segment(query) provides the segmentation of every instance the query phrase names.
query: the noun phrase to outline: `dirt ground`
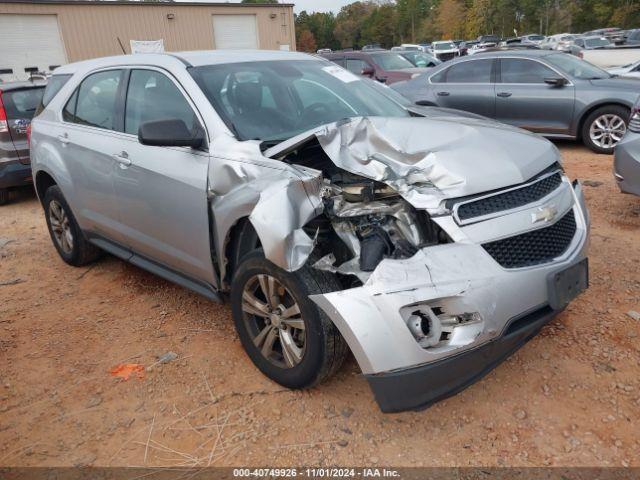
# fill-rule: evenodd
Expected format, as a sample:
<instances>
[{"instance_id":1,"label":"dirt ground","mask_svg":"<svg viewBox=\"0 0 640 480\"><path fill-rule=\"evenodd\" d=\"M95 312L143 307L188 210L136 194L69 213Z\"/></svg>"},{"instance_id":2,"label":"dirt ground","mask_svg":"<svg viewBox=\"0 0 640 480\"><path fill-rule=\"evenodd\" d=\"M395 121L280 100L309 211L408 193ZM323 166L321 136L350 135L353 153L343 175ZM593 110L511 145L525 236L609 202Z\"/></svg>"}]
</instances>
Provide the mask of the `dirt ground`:
<instances>
[{"instance_id":1,"label":"dirt ground","mask_svg":"<svg viewBox=\"0 0 640 480\"><path fill-rule=\"evenodd\" d=\"M89 268L77 269L64 265L51 244L40 205L28 189L13 203L0 209L0 466L66 466L70 465L123 466L230 465L273 466L504 466L640 466L640 322L626 313L640 308L640 198L619 194L611 175L612 157L595 155L575 143L561 143L560 147L569 177L588 181L585 189L593 224L590 255L591 287L539 335L489 375L461 393L419 413L381 414L352 357L333 380L309 391L287 391L263 377L246 356L235 333L228 306L215 304L109 256ZM110 368L121 363L140 363L146 366L146 378L123 381L110 376ZM177 358L167 363L158 363L158 356L175 351Z\"/></svg>"}]
</instances>

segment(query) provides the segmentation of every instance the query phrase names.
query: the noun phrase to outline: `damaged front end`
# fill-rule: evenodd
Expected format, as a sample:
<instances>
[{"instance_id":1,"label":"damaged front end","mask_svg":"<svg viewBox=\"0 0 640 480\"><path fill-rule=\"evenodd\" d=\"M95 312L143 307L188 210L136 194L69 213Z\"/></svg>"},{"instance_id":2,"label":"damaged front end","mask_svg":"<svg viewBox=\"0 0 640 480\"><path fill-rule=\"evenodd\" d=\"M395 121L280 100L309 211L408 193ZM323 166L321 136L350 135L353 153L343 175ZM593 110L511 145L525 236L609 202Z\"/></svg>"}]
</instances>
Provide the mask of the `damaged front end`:
<instances>
[{"instance_id":1,"label":"damaged front end","mask_svg":"<svg viewBox=\"0 0 640 480\"><path fill-rule=\"evenodd\" d=\"M247 182L242 193L228 193L252 198L245 207L263 245L267 259L292 272L307 262L317 269L334 272L345 289L310 297L335 323L366 376L383 411L397 411L424 407L461 389L482 376L530 338L586 286L586 253L589 225L580 184L571 185L561 169L557 150L548 141L515 129L488 124L483 119L452 118L356 118L324 126L291 139L265 151L264 157L282 162L288 169L287 179L274 187L264 173ZM284 222L273 226L276 211L281 212ZM574 282L572 294L565 291L564 282ZM415 132L429 132L428 138Z\"/></svg>"}]
</instances>

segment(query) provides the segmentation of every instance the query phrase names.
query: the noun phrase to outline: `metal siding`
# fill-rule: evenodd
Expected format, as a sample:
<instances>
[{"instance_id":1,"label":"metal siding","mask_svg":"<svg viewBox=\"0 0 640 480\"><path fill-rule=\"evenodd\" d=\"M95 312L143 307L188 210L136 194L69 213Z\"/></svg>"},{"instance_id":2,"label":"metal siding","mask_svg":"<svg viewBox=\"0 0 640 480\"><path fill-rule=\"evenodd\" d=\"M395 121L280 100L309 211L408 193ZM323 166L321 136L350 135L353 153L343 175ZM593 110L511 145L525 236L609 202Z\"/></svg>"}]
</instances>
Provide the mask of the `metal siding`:
<instances>
[{"instance_id":1,"label":"metal siding","mask_svg":"<svg viewBox=\"0 0 640 480\"><path fill-rule=\"evenodd\" d=\"M293 7L289 5L240 7L232 5L182 5L178 3L158 4L111 4L104 2L94 5L84 3L80 4L8 3L0 2L0 14L57 14L62 37L69 62L122 53L116 37L121 40L128 53L130 49L129 40L151 40L164 39L166 51L205 50L214 48L213 14L255 14L259 48L278 50L281 44L289 44L292 51L296 49L293 25ZM288 20L285 29L282 25L282 12ZM167 17L171 12L175 17L171 21Z\"/></svg>"}]
</instances>

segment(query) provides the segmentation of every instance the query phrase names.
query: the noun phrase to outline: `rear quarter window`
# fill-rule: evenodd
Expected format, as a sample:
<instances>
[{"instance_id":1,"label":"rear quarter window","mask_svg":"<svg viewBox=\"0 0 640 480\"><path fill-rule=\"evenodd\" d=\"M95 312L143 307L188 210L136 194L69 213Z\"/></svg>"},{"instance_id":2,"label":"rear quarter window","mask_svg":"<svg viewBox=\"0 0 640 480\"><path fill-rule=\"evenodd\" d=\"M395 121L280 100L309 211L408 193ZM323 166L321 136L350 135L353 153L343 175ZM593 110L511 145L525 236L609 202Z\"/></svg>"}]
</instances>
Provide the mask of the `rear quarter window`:
<instances>
[{"instance_id":1,"label":"rear quarter window","mask_svg":"<svg viewBox=\"0 0 640 480\"><path fill-rule=\"evenodd\" d=\"M36 115L40 113L50 102L60 90L67 82L72 76L70 73L66 75L53 75L49 80L42 96L41 101L37 108Z\"/></svg>"}]
</instances>

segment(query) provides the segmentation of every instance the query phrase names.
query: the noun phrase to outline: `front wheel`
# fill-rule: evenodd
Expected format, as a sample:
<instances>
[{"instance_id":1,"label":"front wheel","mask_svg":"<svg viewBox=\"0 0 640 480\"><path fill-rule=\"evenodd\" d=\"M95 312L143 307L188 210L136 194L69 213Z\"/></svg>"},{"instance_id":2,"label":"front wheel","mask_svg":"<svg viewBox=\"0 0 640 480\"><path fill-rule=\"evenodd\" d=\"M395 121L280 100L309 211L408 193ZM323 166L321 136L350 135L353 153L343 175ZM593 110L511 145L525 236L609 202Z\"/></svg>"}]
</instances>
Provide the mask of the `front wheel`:
<instances>
[{"instance_id":1,"label":"front wheel","mask_svg":"<svg viewBox=\"0 0 640 480\"><path fill-rule=\"evenodd\" d=\"M0 189L0 205L4 205L8 203L10 194L8 189Z\"/></svg>"},{"instance_id":2,"label":"front wheel","mask_svg":"<svg viewBox=\"0 0 640 480\"><path fill-rule=\"evenodd\" d=\"M590 114L586 119L583 126L582 135L584 144L593 151L597 153L608 154L612 154L617 143L622 139L626 132L630 113L628 109L624 107L615 105L610 105L599 108Z\"/></svg>"},{"instance_id":3,"label":"front wheel","mask_svg":"<svg viewBox=\"0 0 640 480\"><path fill-rule=\"evenodd\" d=\"M314 294L327 293L341 288L334 275L305 266L295 272L288 272L276 266L265 258L263 252L259 250L243 258L233 278L230 298L234 322L243 347L253 362L267 377L288 388L306 388L321 382L336 372L343 362L348 350L346 344L331 320L307 297Z\"/></svg>"}]
</instances>

